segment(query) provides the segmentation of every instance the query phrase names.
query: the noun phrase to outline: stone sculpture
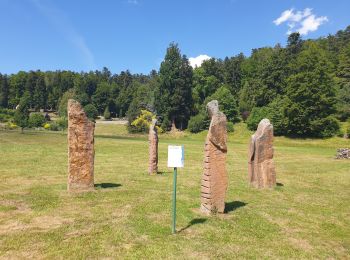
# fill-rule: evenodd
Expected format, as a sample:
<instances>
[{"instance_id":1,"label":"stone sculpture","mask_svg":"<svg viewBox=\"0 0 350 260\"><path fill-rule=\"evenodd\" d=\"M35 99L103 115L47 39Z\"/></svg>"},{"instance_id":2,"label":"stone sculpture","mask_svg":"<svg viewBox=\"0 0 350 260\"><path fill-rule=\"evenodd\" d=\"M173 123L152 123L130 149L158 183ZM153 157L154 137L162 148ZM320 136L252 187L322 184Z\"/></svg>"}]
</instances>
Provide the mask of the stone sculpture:
<instances>
[{"instance_id":1,"label":"stone sculpture","mask_svg":"<svg viewBox=\"0 0 350 260\"><path fill-rule=\"evenodd\" d=\"M94 133L95 123L89 120L79 102L72 99L68 100L68 109L67 107L68 115L68 190L71 191L90 190L94 188Z\"/></svg>"},{"instance_id":2,"label":"stone sculpture","mask_svg":"<svg viewBox=\"0 0 350 260\"><path fill-rule=\"evenodd\" d=\"M275 167L273 159L274 150L273 147L273 127L268 119L264 119L259 122L258 128L254 135L252 135L249 149L248 168L248 174L249 182L253 187L260 188L273 188L276 184L276 178Z\"/></svg>"},{"instance_id":3,"label":"stone sculpture","mask_svg":"<svg viewBox=\"0 0 350 260\"><path fill-rule=\"evenodd\" d=\"M149 129L149 168L148 170L149 174L156 174L158 171L158 135L156 125L157 120L155 119L153 119Z\"/></svg>"},{"instance_id":4,"label":"stone sculpture","mask_svg":"<svg viewBox=\"0 0 350 260\"><path fill-rule=\"evenodd\" d=\"M207 108L211 121L208 134L206 139L205 146L204 172L202 177L201 188L201 211L206 214L215 213L223 213L225 209L225 197L228 184L228 177L226 169L227 141L227 120L225 115L219 111L218 101L214 100L207 104Z\"/></svg>"}]
</instances>

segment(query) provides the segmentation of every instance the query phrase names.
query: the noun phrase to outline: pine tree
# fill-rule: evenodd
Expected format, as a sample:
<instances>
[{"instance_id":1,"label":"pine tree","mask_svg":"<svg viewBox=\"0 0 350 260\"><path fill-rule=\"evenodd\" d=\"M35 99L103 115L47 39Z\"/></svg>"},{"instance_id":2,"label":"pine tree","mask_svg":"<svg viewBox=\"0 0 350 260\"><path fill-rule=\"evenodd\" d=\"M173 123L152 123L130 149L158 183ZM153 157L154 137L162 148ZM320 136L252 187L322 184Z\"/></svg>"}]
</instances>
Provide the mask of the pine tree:
<instances>
[{"instance_id":1,"label":"pine tree","mask_svg":"<svg viewBox=\"0 0 350 260\"><path fill-rule=\"evenodd\" d=\"M187 124L191 114L193 103L192 96L193 72L186 56L182 56L177 44L171 43L167 50L164 60L161 65L159 74L160 78L160 83L155 93L155 99L156 101L155 106L158 114L162 115L162 129L169 129L170 124L174 125L178 128L183 129L187 127Z\"/></svg>"}]
</instances>

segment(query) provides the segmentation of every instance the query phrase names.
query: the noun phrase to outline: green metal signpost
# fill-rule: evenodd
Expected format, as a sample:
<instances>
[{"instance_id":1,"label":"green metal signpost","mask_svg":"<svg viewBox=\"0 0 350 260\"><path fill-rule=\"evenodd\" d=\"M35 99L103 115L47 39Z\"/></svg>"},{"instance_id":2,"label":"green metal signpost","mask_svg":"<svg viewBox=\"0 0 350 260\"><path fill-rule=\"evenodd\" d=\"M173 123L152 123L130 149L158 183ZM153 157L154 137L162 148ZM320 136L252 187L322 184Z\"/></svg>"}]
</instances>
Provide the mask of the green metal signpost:
<instances>
[{"instance_id":1,"label":"green metal signpost","mask_svg":"<svg viewBox=\"0 0 350 260\"><path fill-rule=\"evenodd\" d=\"M173 199L172 216L172 233L175 234L176 232L176 196L177 178L177 167L174 167L173 180Z\"/></svg>"},{"instance_id":2,"label":"green metal signpost","mask_svg":"<svg viewBox=\"0 0 350 260\"><path fill-rule=\"evenodd\" d=\"M175 234L176 232L176 200L177 180L177 168L180 167L184 167L184 146L177 146L169 145L168 148L168 167L172 167L174 169L173 176L173 183L172 214L172 233Z\"/></svg>"}]
</instances>

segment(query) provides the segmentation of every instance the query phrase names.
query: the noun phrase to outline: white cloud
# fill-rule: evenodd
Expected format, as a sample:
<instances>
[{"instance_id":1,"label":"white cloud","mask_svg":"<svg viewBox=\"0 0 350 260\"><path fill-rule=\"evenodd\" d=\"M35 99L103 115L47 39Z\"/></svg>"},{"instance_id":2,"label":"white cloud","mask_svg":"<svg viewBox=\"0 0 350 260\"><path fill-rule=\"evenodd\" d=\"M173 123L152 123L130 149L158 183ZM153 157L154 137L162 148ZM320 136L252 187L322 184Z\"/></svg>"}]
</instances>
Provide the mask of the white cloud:
<instances>
[{"instance_id":1,"label":"white cloud","mask_svg":"<svg viewBox=\"0 0 350 260\"><path fill-rule=\"evenodd\" d=\"M302 11L294 11L294 9L288 9L281 13L280 17L279 17L272 22L277 26L281 24L286 22L288 27L287 35L294 32L298 32L302 35L306 35L310 32L317 30L319 26L328 21L328 19L326 16L322 16L318 17L312 13L312 8L306 8Z\"/></svg>"},{"instance_id":2,"label":"white cloud","mask_svg":"<svg viewBox=\"0 0 350 260\"><path fill-rule=\"evenodd\" d=\"M210 56L201 54L202 55L200 55L196 57L190 57L189 60L190 64L193 68L198 67L200 67L203 62L204 61L212 58Z\"/></svg>"},{"instance_id":3,"label":"white cloud","mask_svg":"<svg viewBox=\"0 0 350 260\"><path fill-rule=\"evenodd\" d=\"M93 54L87 44L83 36L76 31L74 27L70 22L63 12L57 8L51 5L45 4L38 0L32 0L33 3L38 10L55 26L58 31L60 31L67 40L71 42L71 43L80 53L84 62L86 67L91 70L96 69L96 67Z\"/></svg>"}]
</instances>

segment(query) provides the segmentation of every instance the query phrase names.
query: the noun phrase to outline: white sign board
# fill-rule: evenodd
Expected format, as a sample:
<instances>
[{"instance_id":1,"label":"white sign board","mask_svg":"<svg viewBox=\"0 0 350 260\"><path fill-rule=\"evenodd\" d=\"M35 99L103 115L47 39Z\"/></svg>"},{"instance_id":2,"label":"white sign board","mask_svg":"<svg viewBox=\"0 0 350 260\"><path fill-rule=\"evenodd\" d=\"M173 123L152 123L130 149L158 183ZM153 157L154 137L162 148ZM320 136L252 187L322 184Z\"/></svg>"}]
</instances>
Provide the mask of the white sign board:
<instances>
[{"instance_id":1,"label":"white sign board","mask_svg":"<svg viewBox=\"0 0 350 260\"><path fill-rule=\"evenodd\" d=\"M179 146L169 145L168 148L168 167L184 167L184 146Z\"/></svg>"}]
</instances>

